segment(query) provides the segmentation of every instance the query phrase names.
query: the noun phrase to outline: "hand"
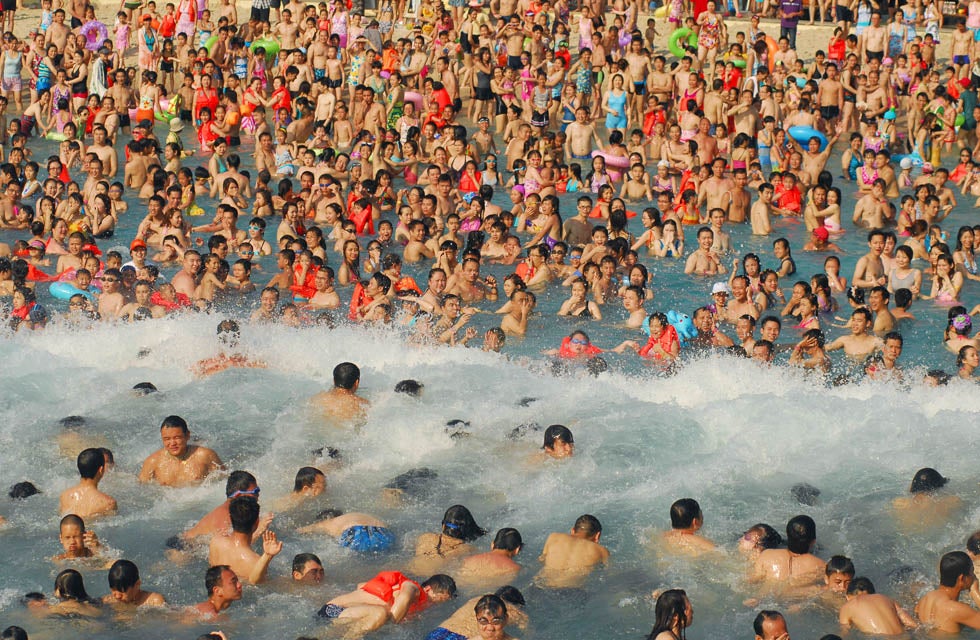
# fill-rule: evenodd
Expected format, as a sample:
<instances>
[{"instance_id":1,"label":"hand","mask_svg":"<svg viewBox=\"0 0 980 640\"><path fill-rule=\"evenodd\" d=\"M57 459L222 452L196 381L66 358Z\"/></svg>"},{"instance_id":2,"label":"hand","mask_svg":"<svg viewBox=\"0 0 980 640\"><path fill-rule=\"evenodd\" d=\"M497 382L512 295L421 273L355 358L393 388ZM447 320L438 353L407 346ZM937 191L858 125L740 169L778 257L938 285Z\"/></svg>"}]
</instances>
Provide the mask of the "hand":
<instances>
[{"instance_id":1,"label":"hand","mask_svg":"<svg viewBox=\"0 0 980 640\"><path fill-rule=\"evenodd\" d=\"M465 340L470 340L475 338L479 333L473 328L471 327L466 329L464 336Z\"/></svg>"},{"instance_id":2,"label":"hand","mask_svg":"<svg viewBox=\"0 0 980 640\"><path fill-rule=\"evenodd\" d=\"M83 535L83 540L86 547L94 548L100 546L100 542L94 531L88 530Z\"/></svg>"},{"instance_id":3,"label":"hand","mask_svg":"<svg viewBox=\"0 0 980 640\"><path fill-rule=\"evenodd\" d=\"M278 541L275 533L271 531L266 531L263 535L263 551L264 555L268 555L274 557L282 551L283 545L282 541Z\"/></svg>"}]
</instances>

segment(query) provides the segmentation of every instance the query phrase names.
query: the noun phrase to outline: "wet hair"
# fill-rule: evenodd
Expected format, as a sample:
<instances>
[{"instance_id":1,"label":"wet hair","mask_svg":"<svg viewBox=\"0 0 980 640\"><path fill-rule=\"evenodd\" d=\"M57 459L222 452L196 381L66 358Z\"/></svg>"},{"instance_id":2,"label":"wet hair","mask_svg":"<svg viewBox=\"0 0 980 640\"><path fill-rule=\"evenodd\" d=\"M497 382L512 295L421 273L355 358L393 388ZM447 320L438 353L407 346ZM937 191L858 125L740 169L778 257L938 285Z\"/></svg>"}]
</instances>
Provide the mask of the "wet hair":
<instances>
[{"instance_id":1,"label":"wet hair","mask_svg":"<svg viewBox=\"0 0 980 640\"><path fill-rule=\"evenodd\" d=\"M790 552L798 554L808 553L813 542L816 538L816 525L811 517L804 515L798 515L789 521L786 528L787 540L787 547Z\"/></svg>"},{"instance_id":2,"label":"wet hair","mask_svg":"<svg viewBox=\"0 0 980 640\"><path fill-rule=\"evenodd\" d=\"M86 531L84 522L82 518L74 514L67 514L59 521L59 530L64 528L67 526L75 526L79 528L83 534Z\"/></svg>"},{"instance_id":3,"label":"wet hair","mask_svg":"<svg viewBox=\"0 0 980 640\"><path fill-rule=\"evenodd\" d=\"M670 513L671 525L673 529L684 529L692 527L695 520L703 518L701 509L699 503L695 500L691 498L684 498L676 501L670 506Z\"/></svg>"},{"instance_id":4,"label":"wet hair","mask_svg":"<svg viewBox=\"0 0 980 640\"><path fill-rule=\"evenodd\" d=\"M493 543L493 548L508 551L517 551L521 549L523 545L522 538L518 530L511 528L501 528L496 534Z\"/></svg>"},{"instance_id":5,"label":"wet hair","mask_svg":"<svg viewBox=\"0 0 980 640\"><path fill-rule=\"evenodd\" d=\"M507 603L522 606L526 606L526 602L521 592L516 588L510 585L507 585L496 590L495 594Z\"/></svg>"},{"instance_id":6,"label":"wet hair","mask_svg":"<svg viewBox=\"0 0 980 640\"><path fill-rule=\"evenodd\" d=\"M453 505L447 509L442 520L442 531L437 549L439 551L441 544L441 536L446 535L452 538L468 542L478 539L488 532L484 529L478 526L469 509L462 505Z\"/></svg>"},{"instance_id":7,"label":"wet hair","mask_svg":"<svg viewBox=\"0 0 980 640\"><path fill-rule=\"evenodd\" d=\"M852 560L842 555L835 555L830 558L825 567L825 575L829 576L835 573L840 573L853 577L856 573Z\"/></svg>"},{"instance_id":8,"label":"wet hair","mask_svg":"<svg viewBox=\"0 0 980 640\"><path fill-rule=\"evenodd\" d=\"M353 390L360 377L360 369L355 364L348 362L344 362L337 365L333 371L333 376L334 386L340 388L347 390Z\"/></svg>"},{"instance_id":9,"label":"wet hair","mask_svg":"<svg viewBox=\"0 0 980 640\"><path fill-rule=\"evenodd\" d=\"M773 610L761 610L754 619L753 624L753 628L756 635L761 638L764 637L763 632L763 625L766 620L778 620L782 618L782 614L780 612Z\"/></svg>"},{"instance_id":10,"label":"wet hair","mask_svg":"<svg viewBox=\"0 0 980 640\"><path fill-rule=\"evenodd\" d=\"M813 506L822 492L817 488L806 483L798 483L793 485L790 491L792 497L805 506Z\"/></svg>"},{"instance_id":11,"label":"wet hair","mask_svg":"<svg viewBox=\"0 0 980 640\"><path fill-rule=\"evenodd\" d=\"M292 572L302 572L307 563L313 561L322 566L322 562L318 556L312 553L301 553L294 556L292 563Z\"/></svg>"},{"instance_id":12,"label":"wet hair","mask_svg":"<svg viewBox=\"0 0 980 640\"><path fill-rule=\"evenodd\" d=\"M779 532L770 525L763 523L758 523L749 528L746 532L746 534L754 531L760 534L759 540L756 546L764 550L769 549L777 548L783 543L783 539Z\"/></svg>"},{"instance_id":13,"label":"wet hair","mask_svg":"<svg viewBox=\"0 0 980 640\"><path fill-rule=\"evenodd\" d=\"M876 593L875 587L870 579L866 577L856 577L849 584L847 590L847 595L854 595L859 593L874 594Z\"/></svg>"},{"instance_id":14,"label":"wet hair","mask_svg":"<svg viewBox=\"0 0 980 640\"><path fill-rule=\"evenodd\" d=\"M258 502L252 497L248 496L241 496L232 499L229 505L229 514L233 532L251 534L254 530L258 521L260 510Z\"/></svg>"},{"instance_id":15,"label":"wet hair","mask_svg":"<svg viewBox=\"0 0 980 640\"><path fill-rule=\"evenodd\" d=\"M257 485L257 481L253 474L242 470L235 470L230 473L226 482L225 493L227 498L231 498L236 492L248 490L252 485Z\"/></svg>"},{"instance_id":16,"label":"wet hair","mask_svg":"<svg viewBox=\"0 0 980 640\"><path fill-rule=\"evenodd\" d=\"M976 531L967 539L966 544L966 549L971 553L975 555L980 554L980 531Z\"/></svg>"},{"instance_id":17,"label":"wet hair","mask_svg":"<svg viewBox=\"0 0 980 640\"><path fill-rule=\"evenodd\" d=\"M395 386L394 391L397 393L402 393L414 397L420 396L423 389L424 385L413 379L406 379L398 382Z\"/></svg>"},{"instance_id":18,"label":"wet hair","mask_svg":"<svg viewBox=\"0 0 980 640\"><path fill-rule=\"evenodd\" d=\"M556 424L548 427L544 433L544 441L543 448L548 449L553 449L556 441L566 444L574 444L574 440L572 432L565 426Z\"/></svg>"},{"instance_id":19,"label":"wet hair","mask_svg":"<svg viewBox=\"0 0 980 640\"><path fill-rule=\"evenodd\" d=\"M148 395L158 391L157 387L153 383L149 382L139 382L131 388L135 395L140 396Z\"/></svg>"},{"instance_id":20,"label":"wet hair","mask_svg":"<svg viewBox=\"0 0 980 640\"><path fill-rule=\"evenodd\" d=\"M457 590L456 584L453 578L444 574L437 574L432 576L420 585L423 589L427 587L435 594L445 594L452 598L456 598Z\"/></svg>"},{"instance_id":21,"label":"wet hair","mask_svg":"<svg viewBox=\"0 0 980 640\"><path fill-rule=\"evenodd\" d=\"M222 575L225 570L232 571L229 565L216 565L208 568L205 574L205 586L207 597L211 596L215 587L220 586L222 579Z\"/></svg>"},{"instance_id":22,"label":"wet hair","mask_svg":"<svg viewBox=\"0 0 980 640\"><path fill-rule=\"evenodd\" d=\"M18 500L22 500L37 494L41 493L34 484L28 481L15 483L9 490L8 495L11 499Z\"/></svg>"},{"instance_id":23,"label":"wet hair","mask_svg":"<svg viewBox=\"0 0 980 640\"><path fill-rule=\"evenodd\" d=\"M915 475L912 480L909 491L911 493L929 493L940 489L947 484L948 479L942 476L939 472L932 468L921 468Z\"/></svg>"},{"instance_id":24,"label":"wet hair","mask_svg":"<svg viewBox=\"0 0 980 640\"><path fill-rule=\"evenodd\" d=\"M82 574L73 569L67 569L60 572L56 577L54 587L58 598L63 601L69 600L94 604L85 589Z\"/></svg>"},{"instance_id":25,"label":"wet hair","mask_svg":"<svg viewBox=\"0 0 980 640\"><path fill-rule=\"evenodd\" d=\"M383 486L384 488L396 490L410 496L419 498L423 497L429 493L434 482L438 478L438 474L434 470L424 467L411 469L393 478Z\"/></svg>"},{"instance_id":26,"label":"wet hair","mask_svg":"<svg viewBox=\"0 0 980 640\"><path fill-rule=\"evenodd\" d=\"M0 633L0 639L5 640L29 640L27 632L22 628L18 626L9 626Z\"/></svg>"},{"instance_id":27,"label":"wet hair","mask_svg":"<svg viewBox=\"0 0 980 640\"><path fill-rule=\"evenodd\" d=\"M188 425L184 419L175 415L171 415L164 419L161 425L161 430L165 428L181 428L185 435L189 433Z\"/></svg>"},{"instance_id":28,"label":"wet hair","mask_svg":"<svg viewBox=\"0 0 980 640\"><path fill-rule=\"evenodd\" d=\"M485 611L491 615L503 618L507 616L507 610L506 605L503 599L497 595L493 594L488 594L481 597L476 604L474 608L474 613L478 616Z\"/></svg>"},{"instance_id":29,"label":"wet hair","mask_svg":"<svg viewBox=\"0 0 980 640\"><path fill-rule=\"evenodd\" d=\"M77 468L82 479L94 479L98 473L105 465L105 457L99 449L95 448L87 448L77 455Z\"/></svg>"},{"instance_id":30,"label":"wet hair","mask_svg":"<svg viewBox=\"0 0 980 640\"><path fill-rule=\"evenodd\" d=\"M947 587L954 587L959 577L964 576L971 576L974 572L974 567L971 559L965 552L959 551L953 551L943 555L939 563L940 585Z\"/></svg>"},{"instance_id":31,"label":"wet hair","mask_svg":"<svg viewBox=\"0 0 980 640\"><path fill-rule=\"evenodd\" d=\"M680 628L679 640L685 640L685 629L688 625L686 612L688 599L685 591L680 589L669 589L660 594L655 605L655 623L647 639L654 640L662 632L672 632L675 622Z\"/></svg>"},{"instance_id":32,"label":"wet hair","mask_svg":"<svg viewBox=\"0 0 980 640\"><path fill-rule=\"evenodd\" d=\"M599 520L594 516L587 514L578 517L573 526L573 530L576 532L582 533L589 537L592 537L602 532L602 526Z\"/></svg>"},{"instance_id":33,"label":"wet hair","mask_svg":"<svg viewBox=\"0 0 980 640\"><path fill-rule=\"evenodd\" d=\"M107 577L110 590L123 592L135 586L140 579L138 568L136 564L128 560L121 559L114 562L110 568Z\"/></svg>"},{"instance_id":34,"label":"wet hair","mask_svg":"<svg viewBox=\"0 0 980 640\"><path fill-rule=\"evenodd\" d=\"M321 477L325 477L324 473L315 467L305 466L299 469L295 477L293 492L300 492L305 488L313 486L317 478Z\"/></svg>"}]
</instances>

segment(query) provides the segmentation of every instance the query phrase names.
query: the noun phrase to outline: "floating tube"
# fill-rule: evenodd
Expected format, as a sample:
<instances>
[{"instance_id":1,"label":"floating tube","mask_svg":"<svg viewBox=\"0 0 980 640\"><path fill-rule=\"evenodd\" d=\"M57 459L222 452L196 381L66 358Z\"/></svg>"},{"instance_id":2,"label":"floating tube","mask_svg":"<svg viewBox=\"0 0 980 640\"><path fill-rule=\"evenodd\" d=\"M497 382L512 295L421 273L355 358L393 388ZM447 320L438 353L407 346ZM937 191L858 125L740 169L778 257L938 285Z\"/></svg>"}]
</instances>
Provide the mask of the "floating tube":
<instances>
[{"instance_id":1,"label":"floating tube","mask_svg":"<svg viewBox=\"0 0 980 640\"><path fill-rule=\"evenodd\" d=\"M768 66L771 73L774 69L775 61L775 54L778 50L777 42L770 36L767 35L765 38L768 50Z\"/></svg>"},{"instance_id":2,"label":"floating tube","mask_svg":"<svg viewBox=\"0 0 980 640\"><path fill-rule=\"evenodd\" d=\"M802 146L808 143L811 138L815 137L820 140L820 151L822 151L828 146L828 141L825 135L819 131L811 127L803 126L794 126L789 128L787 133L797 142Z\"/></svg>"},{"instance_id":3,"label":"floating tube","mask_svg":"<svg viewBox=\"0 0 980 640\"><path fill-rule=\"evenodd\" d=\"M907 158L912 162L912 166L919 167L923 165L924 161L922 157L917 153L914 153L906 155L892 156L892 161L898 162L900 164L902 160Z\"/></svg>"},{"instance_id":4,"label":"floating tube","mask_svg":"<svg viewBox=\"0 0 980 640\"><path fill-rule=\"evenodd\" d=\"M732 62L733 66L739 69L744 69L747 64L745 57L739 56L734 56L728 57L727 55L723 59L724 63Z\"/></svg>"},{"instance_id":5,"label":"floating tube","mask_svg":"<svg viewBox=\"0 0 980 640\"><path fill-rule=\"evenodd\" d=\"M267 40L263 39L254 41L251 43L250 50L254 53L256 49L262 47L265 51L265 55L267 59L275 58L279 52L280 48L280 44L273 40Z\"/></svg>"},{"instance_id":6,"label":"floating tube","mask_svg":"<svg viewBox=\"0 0 980 640\"><path fill-rule=\"evenodd\" d=\"M77 294L83 295L91 301L96 302L95 296L92 292L83 290L67 282L54 282L49 287L49 293L55 298L61 300L68 300L73 296Z\"/></svg>"},{"instance_id":7,"label":"floating tube","mask_svg":"<svg viewBox=\"0 0 980 640\"><path fill-rule=\"evenodd\" d=\"M668 48L673 55L680 59L690 54L682 47L680 41L685 38L689 47L697 48L698 42L697 34L685 27L681 27L673 32L669 38L668 44Z\"/></svg>"},{"instance_id":8,"label":"floating tube","mask_svg":"<svg viewBox=\"0 0 980 640\"><path fill-rule=\"evenodd\" d=\"M204 46L210 55L213 45L218 41L218 33L216 33L211 36L204 42Z\"/></svg>"},{"instance_id":9,"label":"floating tube","mask_svg":"<svg viewBox=\"0 0 980 640\"><path fill-rule=\"evenodd\" d=\"M79 31L80 35L82 35L86 38L85 48L90 51L97 51L108 37L108 32L105 24L96 20L92 20L82 25Z\"/></svg>"},{"instance_id":10,"label":"floating tube","mask_svg":"<svg viewBox=\"0 0 980 640\"><path fill-rule=\"evenodd\" d=\"M656 18L663 18L667 16L668 8L666 4L654 10L653 15Z\"/></svg>"},{"instance_id":11,"label":"floating tube","mask_svg":"<svg viewBox=\"0 0 980 640\"><path fill-rule=\"evenodd\" d=\"M416 92L409 91L405 91L404 96L404 102L410 102L414 104L417 113L421 113L423 104L423 96Z\"/></svg>"},{"instance_id":12,"label":"floating tube","mask_svg":"<svg viewBox=\"0 0 980 640\"><path fill-rule=\"evenodd\" d=\"M55 131L51 131L46 134L44 138L55 141L64 141L68 139L64 133Z\"/></svg>"},{"instance_id":13,"label":"floating tube","mask_svg":"<svg viewBox=\"0 0 980 640\"><path fill-rule=\"evenodd\" d=\"M629 157L618 156L609 154L600 150L596 150L591 153L593 158L598 157L602 157L605 161L607 167L613 167L623 169L627 169L631 167Z\"/></svg>"}]
</instances>

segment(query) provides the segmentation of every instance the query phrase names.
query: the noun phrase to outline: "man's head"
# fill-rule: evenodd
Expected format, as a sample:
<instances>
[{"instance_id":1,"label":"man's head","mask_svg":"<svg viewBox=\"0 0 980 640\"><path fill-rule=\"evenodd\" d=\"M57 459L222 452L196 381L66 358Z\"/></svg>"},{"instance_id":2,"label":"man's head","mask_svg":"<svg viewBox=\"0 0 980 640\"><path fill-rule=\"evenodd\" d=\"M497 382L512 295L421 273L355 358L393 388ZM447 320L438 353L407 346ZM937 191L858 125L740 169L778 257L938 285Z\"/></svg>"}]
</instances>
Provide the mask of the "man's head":
<instances>
[{"instance_id":1,"label":"man's head","mask_svg":"<svg viewBox=\"0 0 980 640\"><path fill-rule=\"evenodd\" d=\"M205 586L208 599L217 598L227 601L231 601L240 600L242 596L242 586L237 575L228 565L217 565L209 568L205 575Z\"/></svg>"},{"instance_id":2,"label":"man's head","mask_svg":"<svg viewBox=\"0 0 980 640\"><path fill-rule=\"evenodd\" d=\"M350 391L356 391L359 385L360 377L360 370L358 366L349 362L344 362L337 365L333 371L333 375L334 387Z\"/></svg>"},{"instance_id":3,"label":"man's head","mask_svg":"<svg viewBox=\"0 0 980 640\"><path fill-rule=\"evenodd\" d=\"M310 553L300 553L294 557L292 565L292 578L294 581L308 584L320 584L324 577L324 569L321 561L317 555Z\"/></svg>"},{"instance_id":4,"label":"man's head","mask_svg":"<svg viewBox=\"0 0 980 640\"><path fill-rule=\"evenodd\" d=\"M761 610L753 622L753 627L755 632L756 640L789 640L789 635L784 617L778 611L770 610Z\"/></svg>"},{"instance_id":5,"label":"man's head","mask_svg":"<svg viewBox=\"0 0 980 640\"><path fill-rule=\"evenodd\" d=\"M97 448L88 448L79 453L77 460L77 466L81 479L99 480L104 473L105 467L105 458L103 453Z\"/></svg>"},{"instance_id":6,"label":"man's head","mask_svg":"<svg viewBox=\"0 0 980 640\"><path fill-rule=\"evenodd\" d=\"M786 530L787 536L787 548L792 553L801 554L809 553L816 538L816 528L813 519L805 515L800 515L793 518L788 522Z\"/></svg>"},{"instance_id":7,"label":"man's head","mask_svg":"<svg viewBox=\"0 0 980 640\"><path fill-rule=\"evenodd\" d=\"M435 574L419 586L427 593L430 601L434 603L444 602L456 597L457 591L456 584L452 577L442 574Z\"/></svg>"},{"instance_id":8,"label":"man's head","mask_svg":"<svg viewBox=\"0 0 980 640\"><path fill-rule=\"evenodd\" d=\"M575 522L571 531L572 535L592 540L597 543L602 533L602 526L599 520L594 516L586 514L579 517Z\"/></svg>"},{"instance_id":9,"label":"man's head","mask_svg":"<svg viewBox=\"0 0 980 640\"><path fill-rule=\"evenodd\" d=\"M702 512L699 504L696 500L689 498L685 498L675 501L671 506L670 511L671 525L673 529L684 529L699 528L703 520Z\"/></svg>"},{"instance_id":10,"label":"man's head","mask_svg":"<svg viewBox=\"0 0 980 640\"><path fill-rule=\"evenodd\" d=\"M260 510L259 504L253 497L245 496L233 498L229 504L229 513L232 529L235 533L252 534L257 527L259 518Z\"/></svg>"},{"instance_id":11,"label":"man's head","mask_svg":"<svg viewBox=\"0 0 980 640\"><path fill-rule=\"evenodd\" d=\"M171 455L177 457L183 456L187 451L187 445L190 434L187 424L180 416L172 415L164 419L160 429L161 437L164 449Z\"/></svg>"},{"instance_id":12,"label":"man's head","mask_svg":"<svg viewBox=\"0 0 980 640\"><path fill-rule=\"evenodd\" d=\"M121 559L113 563L108 573L108 582L112 598L118 602L131 604L139 593L141 584L139 572L137 566L129 560Z\"/></svg>"}]
</instances>

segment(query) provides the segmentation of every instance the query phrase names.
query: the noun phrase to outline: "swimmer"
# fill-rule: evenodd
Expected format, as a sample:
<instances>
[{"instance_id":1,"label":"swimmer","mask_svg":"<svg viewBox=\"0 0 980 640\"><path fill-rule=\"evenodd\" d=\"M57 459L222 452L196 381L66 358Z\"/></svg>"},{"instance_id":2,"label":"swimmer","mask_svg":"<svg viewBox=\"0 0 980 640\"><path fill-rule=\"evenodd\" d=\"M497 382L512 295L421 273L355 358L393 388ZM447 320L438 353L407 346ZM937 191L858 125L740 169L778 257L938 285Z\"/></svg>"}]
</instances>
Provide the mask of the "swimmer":
<instances>
[{"instance_id":1,"label":"swimmer","mask_svg":"<svg viewBox=\"0 0 980 640\"><path fill-rule=\"evenodd\" d=\"M119 606L127 606L138 607L143 606L158 607L167 604L162 594L142 590L141 580L138 568L132 561L121 559L114 562L111 566L108 573L108 583L110 591L103 599L103 603Z\"/></svg>"},{"instance_id":2,"label":"swimmer","mask_svg":"<svg viewBox=\"0 0 980 640\"><path fill-rule=\"evenodd\" d=\"M114 514L117 510L117 501L97 488L106 471L105 457L101 450L94 448L88 448L79 453L77 460L77 466L80 476L80 482L61 493L59 500L60 514L72 513L82 518L90 518L98 516Z\"/></svg>"},{"instance_id":3,"label":"swimmer","mask_svg":"<svg viewBox=\"0 0 980 640\"><path fill-rule=\"evenodd\" d=\"M426 636L424 640L465 640L480 635L480 624L478 620L480 616L474 617L473 613L476 609L477 605L486 596L479 596L472 598ZM522 629L526 628L528 617L524 610L526 603L524 597L518 589L508 585L497 589L494 594L504 602L507 612L507 617L504 626L514 625Z\"/></svg>"},{"instance_id":4,"label":"swimmer","mask_svg":"<svg viewBox=\"0 0 980 640\"><path fill-rule=\"evenodd\" d=\"M869 329L872 325L872 314L866 307L859 307L852 312L848 325L851 331L851 335L841 336L827 344L824 350L827 353L842 349L847 356L857 359L863 359L883 347L883 341L876 336L869 333Z\"/></svg>"},{"instance_id":5,"label":"swimmer","mask_svg":"<svg viewBox=\"0 0 980 640\"><path fill-rule=\"evenodd\" d=\"M671 529L663 534L663 539L671 550L693 555L716 550L716 544L698 534L703 524L703 515L699 504L696 500L689 498L675 500L670 509Z\"/></svg>"},{"instance_id":6,"label":"swimmer","mask_svg":"<svg viewBox=\"0 0 980 640\"><path fill-rule=\"evenodd\" d=\"M839 615L839 623L846 629L852 626L865 634L886 635L899 635L907 629L915 629L918 625L914 620L898 603L887 596L876 593L873 584L868 578L859 577L852 580L847 589L847 601L841 608Z\"/></svg>"},{"instance_id":7,"label":"swimmer","mask_svg":"<svg viewBox=\"0 0 980 640\"><path fill-rule=\"evenodd\" d=\"M762 610L757 615L753 622L753 627L755 634L755 640L790 640L790 635L787 628L785 619L782 614L777 611L771 610Z\"/></svg>"},{"instance_id":8,"label":"swimmer","mask_svg":"<svg viewBox=\"0 0 980 640\"><path fill-rule=\"evenodd\" d=\"M447 560L473 554L476 550L470 543L488 533L477 524L471 512L464 505L453 505L444 514L440 533L424 533L416 540L416 556L411 565L414 571L427 573L419 568L438 568L443 566Z\"/></svg>"},{"instance_id":9,"label":"swimmer","mask_svg":"<svg viewBox=\"0 0 980 640\"><path fill-rule=\"evenodd\" d=\"M545 456L554 459L562 459L572 457L574 453L574 438L572 432L566 427L562 425L551 425L545 430L544 437L544 443L542 449Z\"/></svg>"},{"instance_id":10,"label":"swimmer","mask_svg":"<svg viewBox=\"0 0 980 640\"><path fill-rule=\"evenodd\" d=\"M516 576L522 568L514 559L523 548L522 536L515 528L501 528L497 533L491 545L491 551L470 556L464 559L459 571L458 577L461 583L477 584L483 586L505 582Z\"/></svg>"},{"instance_id":11,"label":"swimmer","mask_svg":"<svg viewBox=\"0 0 980 640\"><path fill-rule=\"evenodd\" d=\"M310 553L300 553L294 557L292 565L292 581L300 583L318 585L322 582L325 574L322 562L317 555Z\"/></svg>"},{"instance_id":12,"label":"swimmer","mask_svg":"<svg viewBox=\"0 0 980 640\"><path fill-rule=\"evenodd\" d=\"M685 591L680 589L670 589L658 594L655 609L655 622L651 632L647 635L647 640L686 640L686 628L693 623L693 608Z\"/></svg>"},{"instance_id":13,"label":"swimmer","mask_svg":"<svg viewBox=\"0 0 980 640\"><path fill-rule=\"evenodd\" d=\"M224 320L217 325L217 333L218 339L222 346L222 350L216 356L200 360L192 367L192 371L199 377L204 377L215 374L230 368L267 368L267 363L251 360L241 353L227 353L224 349L233 350L239 346L240 331L238 323L233 320Z\"/></svg>"},{"instance_id":14,"label":"swimmer","mask_svg":"<svg viewBox=\"0 0 980 640\"><path fill-rule=\"evenodd\" d=\"M489 594L482 597L474 607L475 620L478 626L479 637L483 640L514 640L505 630L509 617L506 605L502 599L495 595Z\"/></svg>"},{"instance_id":15,"label":"swimmer","mask_svg":"<svg viewBox=\"0 0 980 640\"><path fill-rule=\"evenodd\" d=\"M782 536L774 528L767 524L763 523L759 523L749 528L738 541L738 550L754 563L762 552L767 549L774 549L779 547L783 542Z\"/></svg>"},{"instance_id":16,"label":"swimmer","mask_svg":"<svg viewBox=\"0 0 980 640\"><path fill-rule=\"evenodd\" d=\"M384 571L365 583L360 584L356 590L332 599L319 610L318 616L346 626L345 638L357 637L380 628L389 621L399 623L411 614L417 613L434 604L445 602L456 597L456 584L449 575L436 574L420 584L413 581L397 571Z\"/></svg>"},{"instance_id":17,"label":"swimmer","mask_svg":"<svg viewBox=\"0 0 980 640\"><path fill-rule=\"evenodd\" d=\"M847 557L840 555L834 555L826 564L824 577L826 592L841 595L847 594L850 583L854 578L856 572L852 561Z\"/></svg>"},{"instance_id":18,"label":"swimmer","mask_svg":"<svg viewBox=\"0 0 980 640\"><path fill-rule=\"evenodd\" d=\"M96 534L92 531L87 531L83 520L76 515L70 514L61 518L59 539L64 549L64 553L54 556L51 561L57 562L82 558L91 558L100 552L100 543Z\"/></svg>"},{"instance_id":19,"label":"swimmer","mask_svg":"<svg viewBox=\"0 0 980 640\"><path fill-rule=\"evenodd\" d=\"M252 550L253 535L259 525L260 508L256 499L248 496L241 496L233 499L229 505L229 512L232 529L230 536L217 535L212 537L209 549L209 561L211 565L227 565L238 575L244 578L250 585L264 582L270 561L282 551L282 542L278 541L274 532L268 530L262 535L263 551L261 555Z\"/></svg>"},{"instance_id":20,"label":"swimmer","mask_svg":"<svg viewBox=\"0 0 980 640\"><path fill-rule=\"evenodd\" d=\"M210 566L205 575L205 586L208 598L191 609L204 618L212 618L220 614L228 608L233 602L241 599L243 590L241 582L235 572L227 565Z\"/></svg>"},{"instance_id":21,"label":"swimmer","mask_svg":"<svg viewBox=\"0 0 980 640\"><path fill-rule=\"evenodd\" d=\"M806 585L815 583L824 576L826 563L811 553L816 539L816 527L814 522L809 516L801 515L793 518L788 522L786 530L787 549L769 549L762 552L757 560L753 578L757 581L769 581L794 585Z\"/></svg>"},{"instance_id":22,"label":"swimmer","mask_svg":"<svg viewBox=\"0 0 980 640\"><path fill-rule=\"evenodd\" d=\"M369 401L357 395L360 383L360 370L354 363L344 362L337 365L333 371L333 378L334 386L331 390L319 393L312 398L311 402L319 407L327 418L335 422L359 422L364 420L366 411L370 405Z\"/></svg>"},{"instance_id":23,"label":"swimmer","mask_svg":"<svg viewBox=\"0 0 980 640\"><path fill-rule=\"evenodd\" d=\"M586 514L578 517L569 533L554 532L549 535L539 559L544 565L535 578L536 582L546 587L559 589L581 587L588 575L598 566L607 564L610 557L609 550L599 544L602 531L601 523L594 516Z\"/></svg>"},{"instance_id":24,"label":"swimmer","mask_svg":"<svg viewBox=\"0 0 980 640\"><path fill-rule=\"evenodd\" d=\"M329 509L318 513L316 523L300 528L297 532L301 534L324 533L337 539L340 545L359 552L378 552L390 550L395 541L395 535L387 529L386 523L371 515L357 512L345 513L336 509Z\"/></svg>"},{"instance_id":25,"label":"swimmer","mask_svg":"<svg viewBox=\"0 0 980 640\"><path fill-rule=\"evenodd\" d=\"M60 572L55 579L55 587L54 592L57 602L47 608L46 614L50 616L66 616L99 617L103 613L99 602L91 598L86 592L82 575L74 569L67 569Z\"/></svg>"},{"instance_id":26,"label":"swimmer","mask_svg":"<svg viewBox=\"0 0 980 640\"><path fill-rule=\"evenodd\" d=\"M235 470L230 473L225 486L226 500L206 515L190 529L182 534L181 538L188 540L203 536L210 536L216 534L227 535L231 530L231 524L229 512L229 505L233 499L244 496L253 497L258 500L260 489L254 476L247 471ZM261 535L272 519L272 514L267 514L260 519L260 526L256 533L257 537ZM168 540L168 545L176 548L182 546L178 544L171 544Z\"/></svg>"},{"instance_id":27,"label":"swimmer","mask_svg":"<svg viewBox=\"0 0 980 640\"><path fill-rule=\"evenodd\" d=\"M909 489L910 496L897 497L892 504L895 515L905 529L925 529L944 526L955 512L961 509L963 505L962 501L958 496L945 494L941 491L949 481L933 468L923 468L916 472Z\"/></svg>"},{"instance_id":28,"label":"swimmer","mask_svg":"<svg viewBox=\"0 0 980 640\"><path fill-rule=\"evenodd\" d=\"M138 476L140 482L155 482L163 486L183 486L193 484L198 484L214 471L224 470L224 465L213 450L199 445L187 445L191 435L185 420L177 415L170 415L161 423L160 434L164 447L152 454L145 460Z\"/></svg>"},{"instance_id":29,"label":"swimmer","mask_svg":"<svg viewBox=\"0 0 980 640\"><path fill-rule=\"evenodd\" d=\"M277 502L277 511L285 511L294 509L304 502L318 497L323 494L326 489L326 478L323 472L314 467L301 467L295 476L293 489L290 494Z\"/></svg>"},{"instance_id":30,"label":"swimmer","mask_svg":"<svg viewBox=\"0 0 980 640\"><path fill-rule=\"evenodd\" d=\"M980 611L965 603L959 602L959 598L962 591L971 589L976 580L972 561L965 552L953 551L943 555L939 564L940 584L938 588L928 593L919 600L915 608L915 613L922 624L937 632L950 633L959 633L963 626L980 630ZM975 598L975 604L980 604Z\"/></svg>"}]
</instances>

